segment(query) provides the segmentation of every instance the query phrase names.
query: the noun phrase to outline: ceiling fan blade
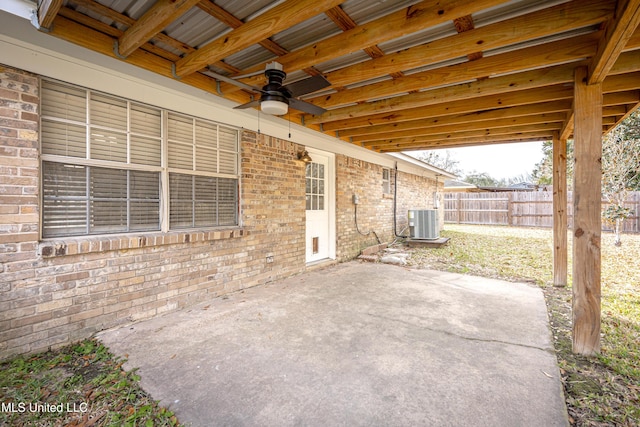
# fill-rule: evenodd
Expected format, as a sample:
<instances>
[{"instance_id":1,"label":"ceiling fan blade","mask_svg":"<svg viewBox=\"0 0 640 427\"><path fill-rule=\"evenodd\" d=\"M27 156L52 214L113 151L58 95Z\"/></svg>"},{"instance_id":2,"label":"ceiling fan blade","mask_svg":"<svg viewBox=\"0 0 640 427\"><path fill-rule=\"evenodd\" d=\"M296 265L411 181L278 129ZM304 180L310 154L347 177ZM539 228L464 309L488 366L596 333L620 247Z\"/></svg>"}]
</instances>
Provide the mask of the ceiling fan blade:
<instances>
[{"instance_id":1,"label":"ceiling fan blade","mask_svg":"<svg viewBox=\"0 0 640 427\"><path fill-rule=\"evenodd\" d=\"M263 90L260 88L254 87L220 74L216 73L210 70L208 74L212 76L218 80L231 84L246 90L263 93Z\"/></svg>"},{"instance_id":2,"label":"ceiling fan blade","mask_svg":"<svg viewBox=\"0 0 640 427\"><path fill-rule=\"evenodd\" d=\"M322 75L317 75L298 81L283 86L283 88L287 90L291 93L293 97L297 97L320 90L331 85L331 83L325 79Z\"/></svg>"},{"instance_id":3,"label":"ceiling fan blade","mask_svg":"<svg viewBox=\"0 0 640 427\"><path fill-rule=\"evenodd\" d=\"M326 110L322 108L308 102L294 98L289 99L289 104L291 108L307 113L315 115L319 115L323 114Z\"/></svg>"},{"instance_id":4,"label":"ceiling fan blade","mask_svg":"<svg viewBox=\"0 0 640 427\"><path fill-rule=\"evenodd\" d=\"M233 107L235 109L245 109L259 106L260 105L260 101L259 100L255 100L244 104Z\"/></svg>"}]
</instances>

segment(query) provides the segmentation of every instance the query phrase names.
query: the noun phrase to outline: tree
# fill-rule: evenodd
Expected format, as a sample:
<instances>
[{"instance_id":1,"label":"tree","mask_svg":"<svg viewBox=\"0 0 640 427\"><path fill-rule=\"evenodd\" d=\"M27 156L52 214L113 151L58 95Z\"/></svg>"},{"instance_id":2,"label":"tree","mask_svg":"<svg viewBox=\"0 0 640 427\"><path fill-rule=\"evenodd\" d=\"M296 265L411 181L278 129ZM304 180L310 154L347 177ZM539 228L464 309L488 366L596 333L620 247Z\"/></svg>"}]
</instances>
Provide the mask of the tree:
<instances>
[{"instance_id":1,"label":"tree","mask_svg":"<svg viewBox=\"0 0 640 427\"><path fill-rule=\"evenodd\" d=\"M552 141L544 141L542 146L543 156L542 160L536 164L532 173L532 178L535 184L540 185L548 185L552 184L553 172L553 148Z\"/></svg>"},{"instance_id":2,"label":"tree","mask_svg":"<svg viewBox=\"0 0 640 427\"><path fill-rule=\"evenodd\" d=\"M613 226L615 234L614 245L621 246L620 236L622 223L625 219L633 215L633 211L624 205L630 191L639 189L640 185L640 113L636 111L604 137L603 143L602 164L602 193L609 205L602 213L603 220Z\"/></svg>"},{"instance_id":3,"label":"tree","mask_svg":"<svg viewBox=\"0 0 640 427\"><path fill-rule=\"evenodd\" d=\"M496 187L502 184L500 181L492 177L486 172L481 172L473 171L465 176L464 181L468 183L473 184L479 187Z\"/></svg>"},{"instance_id":4,"label":"tree","mask_svg":"<svg viewBox=\"0 0 640 427\"><path fill-rule=\"evenodd\" d=\"M543 158L540 162L536 164L532 173L532 177L533 183L541 186L546 185L551 185L553 177L553 145L552 141L545 141L542 148L543 152ZM573 179L573 140L567 140L567 185L570 189L572 185Z\"/></svg>"},{"instance_id":5,"label":"tree","mask_svg":"<svg viewBox=\"0 0 640 427\"><path fill-rule=\"evenodd\" d=\"M453 156L449 150L431 150L427 151L424 151L416 157L420 160L458 176L462 175L463 172L459 166L459 161Z\"/></svg>"}]
</instances>

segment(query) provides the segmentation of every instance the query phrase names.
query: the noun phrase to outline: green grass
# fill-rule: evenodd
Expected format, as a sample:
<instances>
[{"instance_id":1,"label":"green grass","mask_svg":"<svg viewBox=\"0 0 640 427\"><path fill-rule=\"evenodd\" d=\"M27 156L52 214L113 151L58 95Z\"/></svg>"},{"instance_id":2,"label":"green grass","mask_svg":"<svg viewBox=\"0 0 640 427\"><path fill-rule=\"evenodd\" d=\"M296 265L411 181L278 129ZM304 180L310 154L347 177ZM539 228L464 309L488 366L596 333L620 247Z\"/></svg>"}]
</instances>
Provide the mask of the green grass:
<instances>
[{"instance_id":1,"label":"green grass","mask_svg":"<svg viewBox=\"0 0 640 427\"><path fill-rule=\"evenodd\" d=\"M602 235L602 354L598 357L588 359L571 353L571 289L552 287L552 230L500 227L447 225L442 235L452 239L447 246L437 249L414 249L409 262L415 266L537 284L543 288L550 315L550 320L571 423L578 426L640 426L640 262L640 235L624 235L622 247L614 247L612 234ZM86 340L78 344L32 356L18 357L0 364L0 401L5 405L13 403L16 412L0 411L0 426L177 426L179 422L171 411L161 407L140 388L136 372L122 370L123 360L115 357L101 344L94 340ZM65 404L64 412L29 411L29 403ZM27 404L26 411L20 411L19 403Z\"/></svg>"},{"instance_id":2,"label":"green grass","mask_svg":"<svg viewBox=\"0 0 640 427\"><path fill-rule=\"evenodd\" d=\"M552 283L552 231L545 229L457 225L447 225L441 235L452 238L447 246L436 249L415 249L409 261L414 266L509 280L535 283L543 288L547 304L571 422L579 426L640 426L640 264L638 260L640 253L640 235L623 235L623 246L615 247L612 234L602 234L602 276L601 283L602 301L602 351L598 357L588 358L573 354L571 350L571 288L553 288ZM569 251L569 283L571 286L571 245Z\"/></svg>"},{"instance_id":3,"label":"green grass","mask_svg":"<svg viewBox=\"0 0 640 427\"><path fill-rule=\"evenodd\" d=\"M138 386L139 376L133 371L126 372L122 368L124 360L114 357L101 343L90 339L61 349L24 357L20 356L0 364L0 401L3 405L0 411L0 425L17 426L178 426L178 421L173 413L157 404Z\"/></svg>"}]
</instances>

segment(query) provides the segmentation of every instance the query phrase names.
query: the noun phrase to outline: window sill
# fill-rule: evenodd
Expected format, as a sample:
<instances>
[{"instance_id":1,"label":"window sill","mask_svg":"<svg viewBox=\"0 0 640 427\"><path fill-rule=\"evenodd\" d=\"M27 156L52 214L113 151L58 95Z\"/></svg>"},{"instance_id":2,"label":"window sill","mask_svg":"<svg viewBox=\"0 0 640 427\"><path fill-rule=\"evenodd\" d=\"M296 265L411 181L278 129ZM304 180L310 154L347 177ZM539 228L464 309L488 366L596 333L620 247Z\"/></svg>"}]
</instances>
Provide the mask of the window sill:
<instances>
[{"instance_id":1,"label":"window sill","mask_svg":"<svg viewBox=\"0 0 640 427\"><path fill-rule=\"evenodd\" d=\"M63 256L132 249L178 244L212 241L239 238L248 235L248 231L241 228L231 228L206 231L174 231L166 233L154 232L132 235L111 235L72 237L42 241L39 245L39 254L44 258L50 258Z\"/></svg>"}]
</instances>

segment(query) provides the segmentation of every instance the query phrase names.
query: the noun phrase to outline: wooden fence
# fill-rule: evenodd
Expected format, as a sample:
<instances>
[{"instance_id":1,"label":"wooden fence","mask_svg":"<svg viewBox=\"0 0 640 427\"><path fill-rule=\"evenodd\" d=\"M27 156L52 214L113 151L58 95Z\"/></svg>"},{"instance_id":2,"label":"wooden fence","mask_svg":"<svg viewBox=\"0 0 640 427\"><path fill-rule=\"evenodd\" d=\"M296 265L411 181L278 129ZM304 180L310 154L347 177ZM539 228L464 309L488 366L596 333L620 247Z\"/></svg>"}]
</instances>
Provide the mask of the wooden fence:
<instances>
[{"instance_id":1,"label":"wooden fence","mask_svg":"<svg viewBox=\"0 0 640 427\"><path fill-rule=\"evenodd\" d=\"M548 191L538 192L526 192L467 193L445 193L444 198L445 222L449 223L470 224L503 225L530 227L552 227L553 221L553 193ZM633 216L625 220L623 226L623 232L640 233L640 192L632 192L624 205L633 210ZM567 211L569 228L572 228L573 214L573 203L572 192L569 190ZM603 230L610 231L610 227L603 222ZM608 204L603 199L602 208L604 209Z\"/></svg>"}]
</instances>

